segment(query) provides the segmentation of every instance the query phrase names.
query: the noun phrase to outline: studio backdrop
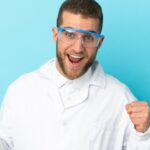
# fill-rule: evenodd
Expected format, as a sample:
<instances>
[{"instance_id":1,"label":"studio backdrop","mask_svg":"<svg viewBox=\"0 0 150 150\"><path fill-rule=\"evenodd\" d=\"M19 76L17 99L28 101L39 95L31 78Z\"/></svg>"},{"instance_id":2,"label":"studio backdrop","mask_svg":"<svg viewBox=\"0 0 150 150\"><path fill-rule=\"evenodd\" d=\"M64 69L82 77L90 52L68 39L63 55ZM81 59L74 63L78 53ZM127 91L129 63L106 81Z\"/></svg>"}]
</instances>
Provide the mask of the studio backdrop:
<instances>
[{"instance_id":1,"label":"studio backdrop","mask_svg":"<svg viewBox=\"0 0 150 150\"><path fill-rule=\"evenodd\" d=\"M150 0L127 0L123 1L117 0L98 0L103 9L104 17L104 22L102 34L106 35L102 46L98 52L97 58L107 73L113 75L128 86L136 97L140 100L145 100L150 103L150 32ZM10 84L19 77L24 74L37 69L51 58L55 57L55 44L52 39L51 29L56 26L56 19L59 7L63 0L45 0L47 1L39 0L8 0L4 1L0 0L0 71L0 102L2 102L4 96L9 84Z\"/></svg>"}]
</instances>

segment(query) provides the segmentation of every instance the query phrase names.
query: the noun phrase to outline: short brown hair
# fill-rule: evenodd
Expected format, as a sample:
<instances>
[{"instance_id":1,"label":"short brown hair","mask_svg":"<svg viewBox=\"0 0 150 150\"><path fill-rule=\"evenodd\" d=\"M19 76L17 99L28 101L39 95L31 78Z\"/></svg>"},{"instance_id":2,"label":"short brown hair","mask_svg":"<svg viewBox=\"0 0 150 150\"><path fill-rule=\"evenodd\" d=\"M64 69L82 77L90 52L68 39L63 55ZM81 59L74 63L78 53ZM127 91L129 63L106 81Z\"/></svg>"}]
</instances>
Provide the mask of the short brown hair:
<instances>
[{"instance_id":1,"label":"short brown hair","mask_svg":"<svg viewBox=\"0 0 150 150\"><path fill-rule=\"evenodd\" d=\"M103 24L103 14L101 6L94 0L65 0L62 4L59 10L57 21L57 27L59 27L62 23L63 22L62 15L64 11L66 11L76 14L80 14L84 17L96 18L99 19L99 32L101 32Z\"/></svg>"}]
</instances>

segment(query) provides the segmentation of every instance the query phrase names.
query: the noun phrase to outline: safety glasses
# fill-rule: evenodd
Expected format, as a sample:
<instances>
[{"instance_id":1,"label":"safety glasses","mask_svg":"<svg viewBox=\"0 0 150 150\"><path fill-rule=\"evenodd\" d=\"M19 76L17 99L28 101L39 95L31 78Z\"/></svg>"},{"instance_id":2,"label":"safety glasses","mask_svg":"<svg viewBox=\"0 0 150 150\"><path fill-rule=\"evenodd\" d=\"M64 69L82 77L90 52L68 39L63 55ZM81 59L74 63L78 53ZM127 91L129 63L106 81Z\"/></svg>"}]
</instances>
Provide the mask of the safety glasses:
<instances>
[{"instance_id":1,"label":"safety glasses","mask_svg":"<svg viewBox=\"0 0 150 150\"><path fill-rule=\"evenodd\" d=\"M63 42L69 45L73 45L74 43L80 39L82 43L85 46L83 47L88 47L93 48L98 46L100 39L104 36L100 34L98 34L98 33L86 30L77 29L73 28L67 28L59 27L57 28L58 32L58 38Z\"/></svg>"}]
</instances>

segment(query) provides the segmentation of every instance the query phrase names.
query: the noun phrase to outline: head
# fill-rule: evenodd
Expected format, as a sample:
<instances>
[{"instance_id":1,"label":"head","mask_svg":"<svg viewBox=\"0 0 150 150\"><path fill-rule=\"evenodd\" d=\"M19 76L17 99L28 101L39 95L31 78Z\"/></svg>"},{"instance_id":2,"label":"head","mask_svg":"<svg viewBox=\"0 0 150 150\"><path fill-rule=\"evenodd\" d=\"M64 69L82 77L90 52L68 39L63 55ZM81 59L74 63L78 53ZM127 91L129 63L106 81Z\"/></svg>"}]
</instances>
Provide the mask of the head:
<instances>
[{"instance_id":1,"label":"head","mask_svg":"<svg viewBox=\"0 0 150 150\"><path fill-rule=\"evenodd\" d=\"M103 16L101 7L100 6L96 1L92 0L66 0L61 6L58 14L57 23L57 27L61 27L64 30L58 30L58 28L53 28L53 37L56 42L56 46L57 50L56 49L57 58L56 65L59 72L66 77L72 80L77 78L83 75L88 69L91 66L95 59L98 50L101 45L104 38L103 36L98 38L96 35L97 44L93 45L95 44L90 45L90 41L96 34L100 34L102 29L103 20ZM64 35L72 39L72 36L75 42L64 42L62 34L63 35ZM74 31L69 30L71 31L66 30L66 32L64 28L74 29L72 30Z\"/></svg>"},{"instance_id":2,"label":"head","mask_svg":"<svg viewBox=\"0 0 150 150\"><path fill-rule=\"evenodd\" d=\"M81 17L88 18L95 18L99 20L98 32L101 33L102 28L103 24L103 15L101 6L94 0L65 0L63 4L61 6L59 10L58 16L57 19L57 27L61 26L63 22L63 12L67 11L74 14L79 14L83 16Z\"/></svg>"}]
</instances>

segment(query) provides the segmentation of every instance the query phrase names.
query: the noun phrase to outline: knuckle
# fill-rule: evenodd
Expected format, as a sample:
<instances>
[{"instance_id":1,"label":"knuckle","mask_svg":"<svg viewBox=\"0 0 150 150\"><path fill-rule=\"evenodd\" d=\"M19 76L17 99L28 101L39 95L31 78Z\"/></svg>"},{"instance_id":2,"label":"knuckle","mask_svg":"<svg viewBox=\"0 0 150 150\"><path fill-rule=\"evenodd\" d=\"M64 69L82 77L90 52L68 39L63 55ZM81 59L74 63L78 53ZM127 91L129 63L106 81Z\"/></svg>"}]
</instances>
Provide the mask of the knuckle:
<instances>
[{"instance_id":1,"label":"knuckle","mask_svg":"<svg viewBox=\"0 0 150 150\"><path fill-rule=\"evenodd\" d=\"M148 122L148 119L147 118L143 118L142 121L143 125L144 124Z\"/></svg>"},{"instance_id":2,"label":"knuckle","mask_svg":"<svg viewBox=\"0 0 150 150\"><path fill-rule=\"evenodd\" d=\"M139 102L142 102L140 103L147 104L147 102L143 100Z\"/></svg>"},{"instance_id":3,"label":"knuckle","mask_svg":"<svg viewBox=\"0 0 150 150\"><path fill-rule=\"evenodd\" d=\"M150 116L150 112L148 108L144 110L146 111L145 112L147 116Z\"/></svg>"},{"instance_id":4,"label":"knuckle","mask_svg":"<svg viewBox=\"0 0 150 150\"><path fill-rule=\"evenodd\" d=\"M148 113L150 110L148 106L146 106L145 109Z\"/></svg>"},{"instance_id":5,"label":"knuckle","mask_svg":"<svg viewBox=\"0 0 150 150\"><path fill-rule=\"evenodd\" d=\"M143 117L148 117L149 115L149 114L146 110L143 114Z\"/></svg>"}]
</instances>

